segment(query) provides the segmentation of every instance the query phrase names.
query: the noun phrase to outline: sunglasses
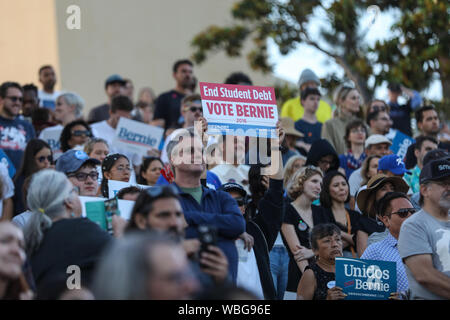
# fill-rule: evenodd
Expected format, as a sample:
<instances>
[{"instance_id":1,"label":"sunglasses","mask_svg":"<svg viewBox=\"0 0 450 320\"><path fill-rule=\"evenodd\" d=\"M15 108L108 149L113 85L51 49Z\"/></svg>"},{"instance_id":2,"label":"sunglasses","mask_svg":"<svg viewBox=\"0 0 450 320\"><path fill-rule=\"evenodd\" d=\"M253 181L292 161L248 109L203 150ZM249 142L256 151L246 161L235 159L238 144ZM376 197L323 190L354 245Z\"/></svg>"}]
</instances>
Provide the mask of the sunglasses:
<instances>
[{"instance_id":1,"label":"sunglasses","mask_svg":"<svg viewBox=\"0 0 450 320\"><path fill-rule=\"evenodd\" d=\"M245 198L243 197L239 198L235 198L236 202L237 202L238 206L242 206L246 204Z\"/></svg>"},{"instance_id":2,"label":"sunglasses","mask_svg":"<svg viewBox=\"0 0 450 320\"><path fill-rule=\"evenodd\" d=\"M411 213L411 215L418 211L414 208L403 208L401 209L400 209L396 212L391 213L390 215L396 214L397 215L401 218L407 218Z\"/></svg>"},{"instance_id":3,"label":"sunglasses","mask_svg":"<svg viewBox=\"0 0 450 320\"><path fill-rule=\"evenodd\" d=\"M202 112L202 107L196 107L192 106L187 109L189 110L193 113L195 113L197 111Z\"/></svg>"},{"instance_id":4,"label":"sunglasses","mask_svg":"<svg viewBox=\"0 0 450 320\"><path fill-rule=\"evenodd\" d=\"M48 157L44 156L41 156L37 158L37 161L41 163L43 163L47 158L48 162L52 163L53 161L53 156L51 155L47 156Z\"/></svg>"},{"instance_id":5,"label":"sunglasses","mask_svg":"<svg viewBox=\"0 0 450 320\"><path fill-rule=\"evenodd\" d=\"M12 96L7 96L6 98L10 99L12 102L18 102L16 101L23 102L23 98L22 97Z\"/></svg>"},{"instance_id":6,"label":"sunglasses","mask_svg":"<svg viewBox=\"0 0 450 320\"><path fill-rule=\"evenodd\" d=\"M177 188L172 185L168 185L164 186L156 186L145 189L146 193L153 198L159 197L163 192L167 190L177 195L179 194Z\"/></svg>"},{"instance_id":7,"label":"sunglasses","mask_svg":"<svg viewBox=\"0 0 450 320\"><path fill-rule=\"evenodd\" d=\"M90 137L92 136L91 132L87 130L76 130L72 132L72 135L75 136L81 136L86 135L84 136Z\"/></svg>"},{"instance_id":8,"label":"sunglasses","mask_svg":"<svg viewBox=\"0 0 450 320\"><path fill-rule=\"evenodd\" d=\"M79 181L83 182L86 181L88 176L93 180L95 181L98 180L99 174L98 172L85 173L79 172L81 173L77 173L68 175L68 177L74 177Z\"/></svg>"}]
</instances>

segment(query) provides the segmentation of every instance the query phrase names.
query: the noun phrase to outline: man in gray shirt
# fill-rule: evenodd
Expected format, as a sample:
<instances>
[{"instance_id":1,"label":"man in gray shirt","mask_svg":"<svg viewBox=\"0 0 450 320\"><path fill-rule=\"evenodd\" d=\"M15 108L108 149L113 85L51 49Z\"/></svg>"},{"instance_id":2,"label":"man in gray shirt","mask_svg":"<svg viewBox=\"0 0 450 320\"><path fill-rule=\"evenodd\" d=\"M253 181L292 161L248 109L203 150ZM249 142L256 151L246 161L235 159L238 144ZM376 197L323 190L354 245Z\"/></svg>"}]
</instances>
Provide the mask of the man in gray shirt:
<instances>
[{"instance_id":1,"label":"man in gray shirt","mask_svg":"<svg viewBox=\"0 0 450 320\"><path fill-rule=\"evenodd\" d=\"M411 291L411 298L436 300L441 299L450 299L450 222L449 218L450 202L450 160L434 160L424 166L420 175L420 203L423 209L406 220L401 228L398 246L400 255L407 267L406 270Z\"/></svg>"}]
</instances>

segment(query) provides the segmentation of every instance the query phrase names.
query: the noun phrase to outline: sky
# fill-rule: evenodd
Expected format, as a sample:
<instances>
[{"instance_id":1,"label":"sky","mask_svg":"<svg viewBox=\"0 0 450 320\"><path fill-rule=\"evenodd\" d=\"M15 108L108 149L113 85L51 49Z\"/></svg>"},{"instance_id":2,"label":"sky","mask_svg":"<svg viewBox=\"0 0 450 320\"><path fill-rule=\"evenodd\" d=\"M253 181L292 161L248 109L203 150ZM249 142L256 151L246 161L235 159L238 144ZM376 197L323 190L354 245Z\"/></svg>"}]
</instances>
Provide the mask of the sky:
<instances>
[{"instance_id":1,"label":"sky","mask_svg":"<svg viewBox=\"0 0 450 320\"><path fill-rule=\"evenodd\" d=\"M297 83L301 72L306 68L311 68L321 79L333 71L339 76L343 78L344 74L343 69L323 53L312 47L304 44L298 45L297 49L285 56L280 54L276 45L271 39L268 46L269 56L269 60L274 66L274 75L282 79ZM396 13L392 11L384 13L377 12L375 8L367 11L362 18L361 23L361 28L369 28L366 39L368 43L373 43L379 39L384 39L391 34L390 27L395 20ZM422 92L426 98L438 100L442 99L442 87L439 81L434 81L428 90ZM385 83L375 91L375 97L380 99L387 100L387 83ZM310 23L311 28L309 29L312 34L317 33L321 24L321 17L319 13L317 18Z\"/></svg>"}]
</instances>

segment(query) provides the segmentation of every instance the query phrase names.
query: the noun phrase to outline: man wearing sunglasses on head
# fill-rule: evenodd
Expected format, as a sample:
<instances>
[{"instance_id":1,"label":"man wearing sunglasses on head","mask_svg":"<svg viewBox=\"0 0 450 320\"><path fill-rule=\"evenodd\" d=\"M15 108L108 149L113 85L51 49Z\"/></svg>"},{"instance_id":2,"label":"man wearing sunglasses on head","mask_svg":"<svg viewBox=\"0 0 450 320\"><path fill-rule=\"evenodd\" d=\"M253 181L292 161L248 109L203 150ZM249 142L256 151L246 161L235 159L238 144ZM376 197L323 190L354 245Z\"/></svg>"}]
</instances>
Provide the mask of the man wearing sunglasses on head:
<instances>
[{"instance_id":1,"label":"man wearing sunglasses on head","mask_svg":"<svg viewBox=\"0 0 450 320\"><path fill-rule=\"evenodd\" d=\"M449 217L450 203L450 161L446 159L437 159L425 164L420 174L420 203L423 209L404 222L401 228L398 246L400 255L405 263L412 299L443 300L450 300L450 221Z\"/></svg>"},{"instance_id":2,"label":"man wearing sunglasses on head","mask_svg":"<svg viewBox=\"0 0 450 320\"><path fill-rule=\"evenodd\" d=\"M77 150L69 150L61 155L56 162L56 170L65 173L74 186L78 188L80 196L87 196L94 197L97 195L98 187L98 172L95 166L101 163L97 160L89 157L85 152Z\"/></svg>"},{"instance_id":3,"label":"man wearing sunglasses on head","mask_svg":"<svg viewBox=\"0 0 450 320\"><path fill-rule=\"evenodd\" d=\"M377 216L383 223L389 231L389 233L386 238L378 242L372 244L368 246L361 257L361 259L387 261L396 262L397 274L397 291L403 295L405 295L409 288L408 279L406 274L405 267L402 261L399 253L397 244L400 232L400 227L407 218L416 212L416 210L411 203L406 194L399 192L388 192L379 200L377 207Z\"/></svg>"},{"instance_id":4,"label":"man wearing sunglasses on head","mask_svg":"<svg viewBox=\"0 0 450 320\"><path fill-rule=\"evenodd\" d=\"M23 92L22 88L18 83L12 82L5 82L0 87L0 147L7 155L17 170L20 166L24 151L29 140L35 138L35 131L32 125L28 122L24 120L20 120L18 116L21 110L23 101Z\"/></svg>"}]
</instances>

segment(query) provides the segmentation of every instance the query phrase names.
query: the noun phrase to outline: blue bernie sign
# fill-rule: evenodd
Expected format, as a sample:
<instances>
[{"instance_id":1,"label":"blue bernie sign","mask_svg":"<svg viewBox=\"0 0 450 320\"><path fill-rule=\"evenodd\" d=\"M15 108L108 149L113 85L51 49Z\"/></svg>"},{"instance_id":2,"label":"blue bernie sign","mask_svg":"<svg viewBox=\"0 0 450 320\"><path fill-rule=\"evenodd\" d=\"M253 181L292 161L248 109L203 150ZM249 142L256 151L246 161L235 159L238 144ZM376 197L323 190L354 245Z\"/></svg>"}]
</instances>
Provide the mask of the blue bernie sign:
<instances>
[{"instance_id":1,"label":"blue bernie sign","mask_svg":"<svg viewBox=\"0 0 450 320\"><path fill-rule=\"evenodd\" d=\"M8 173L11 179L13 178L16 172L16 167L15 169L14 165L9 158L4 152L1 148L0 150L0 162L3 163L8 170Z\"/></svg>"},{"instance_id":2,"label":"blue bernie sign","mask_svg":"<svg viewBox=\"0 0 450 320\"><path fill-rule=\"evenodd\" d=\"M394 137L392 141L392 144L390 148L394 154L398 156L402 159L404 158L407 152L408 147L415 142L415 140L409 136L404 134L399 131L397 129Z\"/></svg>"},{"instance_id":3,"label":"blue bernie sign","mask_svg":"<svg viewBox=\"0 0 450 320\"><path fill-rule=\"evenodd\" d=\"M347 294L346 300L387 300L392 292L397 292L397 285L396 262L368 260L351 258L336 258L336 286L342 288L344 293Z\"/></svg>"}]
</instances>

